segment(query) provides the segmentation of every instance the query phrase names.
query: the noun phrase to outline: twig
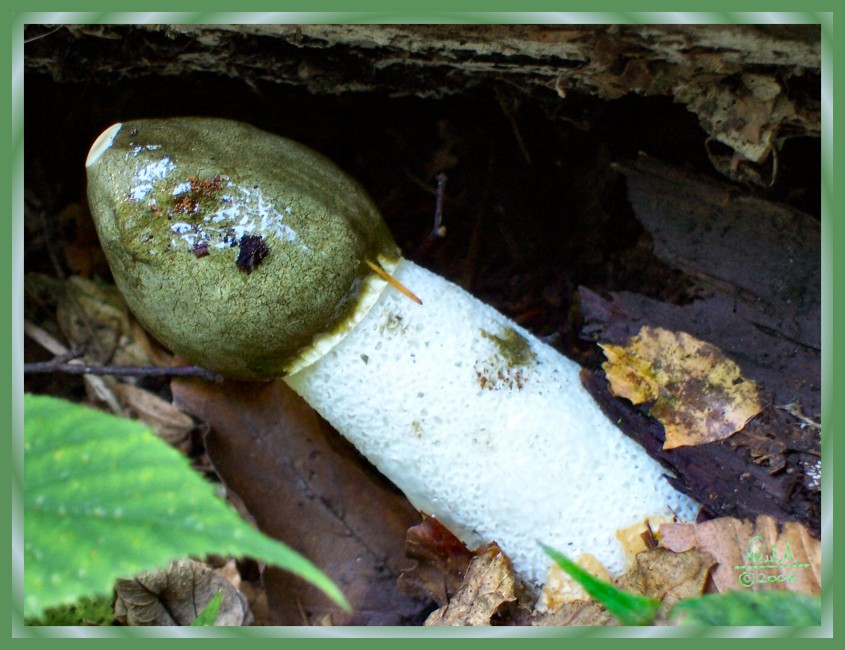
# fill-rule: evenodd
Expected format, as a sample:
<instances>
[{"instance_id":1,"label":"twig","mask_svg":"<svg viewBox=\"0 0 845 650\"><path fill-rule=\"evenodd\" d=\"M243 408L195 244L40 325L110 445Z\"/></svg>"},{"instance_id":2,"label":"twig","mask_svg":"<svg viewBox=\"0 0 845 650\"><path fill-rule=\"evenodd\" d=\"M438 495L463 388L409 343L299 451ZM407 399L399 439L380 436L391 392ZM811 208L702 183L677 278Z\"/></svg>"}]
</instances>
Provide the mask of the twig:
<instances>
[{"instance_id":1,"label":"twig","mask_svg":"<svg viewBox=\"0 0 845 650\"><path fill-rule=\"evenodd\" d=\"M24 40L24 44L28 44L55 33L65 26L64 24L60 24L46 32L29 38Z\"/></svg>"},{"instance_id":2,"label":"twig","mask_svg":"<svg viewBox=\"0 0 845 650\"><path fill-rule=\"evenodd\" d=\"M518 108L519 104L519 100L513 100L503 97L499 97L499 103L500 107L510 123L515 140L527 164L532 164L531 158L520 130L514 115L514 110Z\"/></svg>"},{"instance_id":3,"label":"twig","mask_svg":"<svg viewBox=\"0 0 845 650\"><path fill-rule=\"evenodd\" d=\"M91 365L75 358L83 353L78 350L69 350L44 330L28 321L24 322L24 331L27 336L55 355L53 359L43 362L24 363L24 372L31 374L55 372L79 375L148 376L200 376L216 383L222 381L223 377L199 366L178 366L174 367L154 366L115 366Z\"/></svg>"},{"instance_id":4,"label":"twig","mask_svg":"<svg viewBox=\"0 0 845 650\"><path fill-rule=\"evenodd\" d=\"M173 367L153 366L114 366L92 365L81 363L66 363L65 354L51 360L42 362L24 363L24 373L32 374L56 372L77 375L87 374L96 375L129 376L157 377L164 376L199 376L214 382L221 382L223 377L199 366L177 366Z\"/></svg>"},{"instance_id":5,"label":"twig","mask_svg":"<svg viewBox=\"0 0 845 650\"><path fill-rule=\"evenodd\" d=\"M69 349L42 328L29 321L24 321L24 334L54 355L58 356L68 354Z\"/></svg>"},{"instance_id":6,"label":"twig","mask_svg":"<svg viewBox=\"0 0 845 650\"><path fill-rule=\"evenodd\" d=\"M441 172L435 176L437 183L434 222L432 230L420 244L414 254L414 258L421 258L429 251L434 241L446 237L446 228L443 224L443 206L447 179L447 175Z\"/></svg>"},{"instance_id":7,"label":"twig","mask_svg":"<svg viewBox=\"0 0 845 650\"><path fill-rule=\"evenodd\" d=\"M24 321L24 333L31 339L52 353L59 361L53 360L54 363L58 363L65 357L71 355L71 359L63 359L70 362L66 365L82 366L83 361L79 360L74 350L69 350L59 341L47 332L29 321ZM120 416L124 411L113 392L101 377L85 374L83 378L86 385L86 389L95 395L97 399L105 403L111 412Z\"/></svg>"},{"instance_id":8,"label":"twig","mask_svg":"<svg viewBox=\"0 0 845 650\"><path fill-rule=\"evenodd\" d=\"M441 172L436 175L437 185L434 226L431 235L440 238L445 237L446 229L442 224L443 208L447 178L446 174Z\"/></svg>"}]
</instances>

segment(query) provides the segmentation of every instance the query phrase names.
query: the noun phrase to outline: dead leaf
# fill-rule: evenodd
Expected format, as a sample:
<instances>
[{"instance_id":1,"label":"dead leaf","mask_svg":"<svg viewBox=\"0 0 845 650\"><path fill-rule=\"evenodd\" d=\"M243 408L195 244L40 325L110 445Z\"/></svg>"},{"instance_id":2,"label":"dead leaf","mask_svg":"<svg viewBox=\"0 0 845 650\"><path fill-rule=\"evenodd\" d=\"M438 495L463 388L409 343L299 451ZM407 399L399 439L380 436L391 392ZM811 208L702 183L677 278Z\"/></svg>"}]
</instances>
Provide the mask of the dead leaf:
<instances>
[{"instance_id":1,"label":"dead leaf","mask_svg":"<svg viewBox=\"0 0 845 650\"><path fill-rule=\"evenodd\" d=\"M325 572L341 588L355 612L345 614L318 589L280 569L268 567L262 576L275 625L307 625L330 619L337 625L395 625L420 623L430 604L400 593L395 583L400 573L411 564L404 556L405 533L419 521L419 514L395 488L374 471L344 439L324 425L312 409L282 382L212 384L203 380L172 380L175 405L207 422L211 429L206 438L206 452L227 488L238 497L261 530L295 548Z\"/></svg>"},{"instance_id":2,"label":"dead leaf","mask_svg":"<svg viewBox=\"0 0 845 650\"><path fill-rule=\"evenodd\" d=\"M714 560L709 555L700 553L696 550L689 550L684 553L674 553L662 548L644 550L637 555L634 564L626 574L614 580L610 579L602 567L591 566L590 561L579 558L578 563L599 579L614 584L617 588L661 601L660 615L665 616L678 600L703 594ZM594 600L573 580L554 564L549 579L535 606L534 611L527 622L536 626L611 626L620 624L600 603Z\"/></svg>"},{"instance_id":3,"label":"dead leaf","mask_svg":"<svg viewBox=\"0 0 845 650\"><path fill-rule=\"evenodd\" d=\"M735 172L740 160L761 163L769 157L776 146L781 131L788 131L791 125L801 121L796 107L783 88L780 81L771 76L754 73L746 73L739 76L734 83L713 84L699 79L680 84L675 90L677 99L684 101L692 112L696 113L713 138L726 145L736 152L736 161L727 169L719 169L735 180L749 180Z\"/></svg>"},{"instance_id":4,"label":"dead leaf","mask_svg":"<svg viewBox=\"0 0 845 650\"><path fill-rule=\"evenodd\" d=\"M464 583L449 603L432 613L425 622L425 626L490 626L494 618L504 606L517 600L516 589L516 580L509 560L496 544L492 542L470 562Z\"/></svg>"},{"instance_id":5,"label":"dead leaf","mask_svg":"<svg viewBox=\"0 0 845 650\"><path fill-rule=\"evenodd\" d=\"M616 618L609 613L601 604L593 600L586 601L580 600L562 603L558 609L545 612L536 612L527 620L527 624L534 626L588 626L595 627L616 626L620 625Z\"/></svg>"},{"instance_id":6,"label":"dead leaf","mask_svg":"<svg viewBox=\"0 0 845 650\"><path fill-rule=\"evenodd\" d=\"M62 210L57 216L57 221L61 230L72 232L74 236L73 240L64 242L62 249L68 268L75 274L88 278L98 272L102 274L108 269L103 250L99 240L94 222L87 208L80 203L71 203Z\"/></svg>"},{"instance_id":7,"label":"dead leaf","mask_svg":"<svg viewBox=\"0 0 845 650\"><path fill-rule=\"evenodd\" d=\"M135 417L152 428L157 435L171 444L176 444L184 440L195 427L194 420L170 403L151 392L130 384L117 382L110 387L129 415Z\"/></svg>"},{"instance_id":8,"label":"dead leaf","mask_svg":"<svg viewBox=\"0 0 845 650\"><path fill-rule=\"evenodd\" d=\"M641 552L637 555L635 567L617 582L617 586L628 591L640 594L661 601L661 614L665 617L679 600L696 597L703 593L715 560L708 554L692 549L677 554L662 547Z\"/></svg>"},{"instance_id":9,"label":"dead leaf","mask_svg":"<svg viewBox=\"0 0 845 650\"><path fill-rule=\"evenodd\" d=\"M220 609L214 624L218 626L240 626L251 625L253 618L245 597L227 580L199 562L189 559L173 563L169 569L145 572L132 579L120 579L115 586L116 594L115 611L116 619L124 625L149 626L189 625L220 590L222 594Z\"/></svg>"},{"instance_id":10,"label":"dead leaf","mask_svg":"<svg viewBox=\"0 0 845 650\"><path fill-rule=\"evenodd\" d=\"M615 535L625 553L627 563L629 567L634 565L638 554L656 547L657 543L654 537L654 533L661 524L674 521L673 517L662 515L651 515L644 520L622 529L617 530Z\"/></svg>"},{"instance_id":11,"label":"dead leaf","mask_svg":"<svg viewBox=\"0 0 845 650\"><path fill-rule=\"evenodd\" d=\"M239 590L241 589L242 579L241 574L238 568L237 563L234 559L229 558L222 567L218 567L213 569L217 575L223 578L235 588Z\"/></svg>"},{"instance_id":12,"label":"dead leaf","mask_svg":"<svg viewBox=\"0 0 845 650\"><path fill-rule=\"evenodd\" d=\"M417 561L416 566L399 576L399 589L404 593L419 597L431 598L441 606L445 605L463 583L467 569L474 554L435 518L426 516L423 522L408 529L405 547L406 556Z\"/></svg>"},{"instance_id":13,"label":"dead leaf","mask_svg":"<svg viewBox=\"0 0 845 650\"><path fill-rule=\"evenodd\" d=\"M65 336L72 346L84 349L89 357L99 363L109 362L118 365L149 365L144 344L132 336L141 331L137 328L133 330L131 317L122 296L115 286L93 281L77 276L71 276L65 283L65 290L57 305L57 320Z\"/></svg>"},{"instance_id":14,"label":"dead leaf","mask_svg":"<svg viewBox=\"0 0 845 650\"><path fill-rule=\"evenodd\" d=\"M644 326L637 335L629 339L625 348L608 344L601 345L608 359L603 365L614 394L630 399L634 404L655 401L649 412L664 425L666 435L664 450L687 445L698 445L726 438L742 428L748 421L762 410L755 383L742 376L740 368L714 345L697 339L685 333Z\"/></svg>"},{"instance_id":15,"label":"dead leaf","mask_svg":"<svg viewBox=\"0 0 845 650\"><path fill-rule=\"evenodd\" d=\"M266 593L259 581L255 583L251 582L243 582L240 588L241 591L247 599L250 609L254 616L253 626L270 626L274 624L272 616L270 612Z\"/></svg>"},{"instance_id":16,"label":"dead leaf","mask_svg":"<svg viewBox=\"0 0 845 650\"><path fill-rule=\"evenodd\" d=\"M551 613L561 609L570 603L592 600L582 585L562 569L558 563L553 563L550 568L548 576L535 605L535 612L541 614ZM598 559L589 554L584 554L574 561L594 577L605 582L610 582L611 578L607 570Z\"/></svg>"},{"instance_id":17,"label":"dead leaf","mask_svg":"<svg viewBox=\"0 0 845 650\"><path fill-rule=\"evenodd\" d=\"M718 563L712 575L714 588L720 592L742 589L760 590L765 589L787 590L816 595L821 592L821 544L799 523L787 523L779 530L775 519L768 516L761 516L754 522L725 517L697 524L666 524L661 527L662 545L670 550L679 551L696 548L713 556Z\"/></svg>"}]
</instances>

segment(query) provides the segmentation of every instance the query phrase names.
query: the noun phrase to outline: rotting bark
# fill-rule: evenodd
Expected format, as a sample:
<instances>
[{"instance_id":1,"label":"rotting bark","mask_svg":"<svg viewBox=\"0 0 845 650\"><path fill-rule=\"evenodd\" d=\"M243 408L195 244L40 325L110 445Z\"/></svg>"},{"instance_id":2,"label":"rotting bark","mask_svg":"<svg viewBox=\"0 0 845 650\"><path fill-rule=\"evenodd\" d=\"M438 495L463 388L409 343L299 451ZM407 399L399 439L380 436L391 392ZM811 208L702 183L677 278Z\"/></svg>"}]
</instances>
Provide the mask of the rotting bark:
<instances>
[{"instance_id":1,"label":"rotting bark","mask_svg":"<svg viewBox=\"0 0 845 650\"><path fill-rule=\"evenodd\" d=\"M767 411L744 430L727 440L696 446L682 447L667 451L662 449L664 434L662 425L641 410L611 395L603 375L585 370L581 372L583 383L605 412L627 434L678 477L668 479L675 488L693 497L704 506L703 517L731 516L747 520L761 514L769 514L780 522L800 521L815 535L820 535L820 490L807 486L808 468L816 464L819 458L818 451L801 451L808 446L805 440L790 448L786 432L790 430L786 422L767 422L767 417L778 417L777 411ZM768 465L756 463L751 446L755 433L768 437L767 425L778 426L778 442L785 455L783 468L773 473Z\"/></svg>"},{"instance_id":2,"label":"rotting bark","mask_svg":"<svg viewBox=\"0 0 845 650\"><path fill-rule=\"evenodd\" d=\"M746 309L739 319L770 335L775 335L818 359L821 342L821 230L819 220L789 207L740 192L735 188L693 179L674 168L642 157L636 163L615 165L627 178L628 195L637 217L654 240L654 253L669 265L695 277L696 283L708 293L730 297L735 302L734 311Z\"/></svg>"},{"instance_id":3,"label":"rotting bark","mask_svg":"<svg viewBox=\"0 0 845 650\"><path fill-rule=\"evenodd\" d=\"M105 83L150 75L172 76L199 72L241 78L252 84L263 81L302 86L317 94L377 92L392 96L445 97L484 84L516 97L547 102L552 112L573 92L611 100L631 94L670 96L696 114L711 139L733 153L726 155L716 146L710 154L715 165L732 178L756 181L759 174L742 163L766 163L788 137L820 134L820 91L821 34L819 25L70 25L49 34L46 26L30 26L27 37L44 36L27 44L26 70L46 73L63 82L97 79ZM79 65L67 66L65 60L70 55Z\"/></svg>"},{"instance_id":4,"label":"rotting bark","mask_svg":"<svg viewBox=\"0 0 845 650\"><path fill-rule=\"evenodd\" d=\"M679 477L672 483L703 504L714 515L746 518L768 513L782 522L798 519L817 535L820 529L820 484L819 480L821 391L820 315L821 311L820 222L795 210L760 199L739 195L732 189L690 177L648 160L618 167L628 178L629 195L636 215L654 239L654 252L669 264L686 272L694 281L700 297L687 305L672 305L630 293L612 294L609 301L582 287L580 293L585 337L622 345L645 324L686 332L715 344L742 367L744 375L757 382L767 407L741 431L720 442L663 451L663 427L644 410L612 396L603 377L585 371L582 375L585 385L613 420Z\"/></svg>"}]
</instances>

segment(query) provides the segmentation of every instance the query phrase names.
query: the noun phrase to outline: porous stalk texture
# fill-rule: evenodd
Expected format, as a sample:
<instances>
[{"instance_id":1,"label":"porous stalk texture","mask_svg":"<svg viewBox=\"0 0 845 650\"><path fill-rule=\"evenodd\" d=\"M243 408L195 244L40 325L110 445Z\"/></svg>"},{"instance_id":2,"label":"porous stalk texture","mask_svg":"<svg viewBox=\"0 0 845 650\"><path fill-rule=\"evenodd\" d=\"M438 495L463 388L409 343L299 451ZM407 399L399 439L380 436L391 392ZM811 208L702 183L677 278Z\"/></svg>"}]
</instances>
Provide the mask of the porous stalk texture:
<instances>
[{"instance_id":1,"label":"porous stalk texture","mask_svg":"<svg viewBox=\"0 0 845 650\"><path fill-rule=\"evenodd\" d=\"M419 510L434 516L472 548L494 540L508 554L518 575L535 585L545 581L550 563L538 542L551 546L572 557L591 552L614 574L625 569L624 553L615 537L616 530L651 515L676 513L683 520L693 519L697 505L673 489L663 477L664 469L609 421L579 382L579 366L455 285L407 260L401 260L393 275L422 299L422 307L388 287L357 327L319 361L287 378L287 382L400 488Z\"/></svg>"}]
</instances>

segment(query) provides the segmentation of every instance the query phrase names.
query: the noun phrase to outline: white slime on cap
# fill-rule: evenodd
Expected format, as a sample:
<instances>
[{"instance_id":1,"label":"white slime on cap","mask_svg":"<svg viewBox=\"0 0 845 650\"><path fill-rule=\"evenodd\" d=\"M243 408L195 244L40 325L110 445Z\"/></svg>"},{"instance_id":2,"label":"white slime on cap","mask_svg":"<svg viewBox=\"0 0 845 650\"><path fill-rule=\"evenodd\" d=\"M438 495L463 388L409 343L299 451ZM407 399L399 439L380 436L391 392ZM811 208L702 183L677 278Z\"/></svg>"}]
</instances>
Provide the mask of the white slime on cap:
<instances>
[{"instance_id":1,"label":"white slime on cap","mask_svg":"<svg viewBox=\"0 0 845 650\"><path fill-rule=\"evenodd\" d=\"M85 163L86 167L90 167L97 162L101 155L111 147L115 137L122 127L122 123L116 123L109 127L100 134L92 145L90 149Z\"/></svg>"}]
</instances>

